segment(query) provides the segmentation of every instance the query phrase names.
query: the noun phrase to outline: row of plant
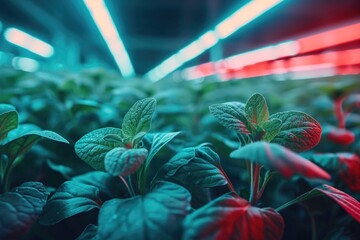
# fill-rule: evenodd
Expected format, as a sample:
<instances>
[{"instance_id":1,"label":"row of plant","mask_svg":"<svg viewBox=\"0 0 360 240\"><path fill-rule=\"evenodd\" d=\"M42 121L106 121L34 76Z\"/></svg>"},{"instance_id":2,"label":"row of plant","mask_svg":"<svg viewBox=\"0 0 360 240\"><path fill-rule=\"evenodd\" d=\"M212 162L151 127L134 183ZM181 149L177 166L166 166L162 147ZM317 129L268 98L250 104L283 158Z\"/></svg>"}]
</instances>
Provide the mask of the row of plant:
<instances>
[{"instance_id":1,"label":"row of plant","mask_svg":"<svg viewBox=\"0 0 360 240\"><path fill-rule=\"evenodd\" d=\"M292 239L303 238L322 239L357 238L360 234L357 228L360 217L359 199L360 183L360 159L357 154L358 123L356 119L359 100L354 92L357 83L320 85L317 90L327 94L326 103L320 98L316 111L322 124L293 104L294 110L283 111L287 106L272 103L280 112L271 115L264 97L260 94L251 95L243 104L244 97L232 98L234 85L224 86L215 82L185 85L180 90L177 83L172 83L174 89L165 90L165 86L126 82L122 85L97 73L85 80L63 79L45 79L45 86L31 86L24 91L23 83L35 76L17 75L14 82L4 86L3 101L11 104L1 104L0 114L1 188L0 204L2 215L0 225L0 238L11 239L21 236L25 239L154 239ZM31 148L36 142L44 138L58 142L51 145L48 140ZM23 122L35 123L44 129L50 129L60 133L63 137L55 133ZM83 99L74 93L83 87ZM214 99L223 90L223 98ZM21 111L19 115L12 104ZM55 110L49 107L55 102Z\"/></svg>"}]
</instances>

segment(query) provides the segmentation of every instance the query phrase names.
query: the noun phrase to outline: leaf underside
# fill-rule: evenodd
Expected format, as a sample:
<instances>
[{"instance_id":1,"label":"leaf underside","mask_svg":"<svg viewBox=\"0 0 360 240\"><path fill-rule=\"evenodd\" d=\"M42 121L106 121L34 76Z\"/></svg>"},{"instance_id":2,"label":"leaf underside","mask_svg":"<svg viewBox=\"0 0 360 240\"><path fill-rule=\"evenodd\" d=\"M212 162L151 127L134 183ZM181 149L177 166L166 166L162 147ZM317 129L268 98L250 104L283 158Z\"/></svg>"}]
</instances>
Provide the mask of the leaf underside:
<instances>
[{"instance_id":1,"label":"leaf underside","mask_svg":"<svg viewBox=\"0 0 360 240\"><path fill-rule=\"evenodd\" d=\"M255 142L232 152L230 157L237 159L232 162L240 165L239 159L248 160L263 165L267 169L279 171L281 174L287 178L289 178L296 174L309 178L319 178L328 180L330 179L330 175L322 169L315 164L288 149L285 148L277 144L272 143L260 142Z\"/></svg>"},{"instance_id":2,"label":"leaf underside","mask_svg":"<svg viewBox=\"0 0 360 240\"><path fill-rule=\"evenodd\" d=\"M42 183L36 182L27 182L9 192L0 195L0 207L1 211L0 218L0 239L15 239L20 235L25 232L34 224L41 212L43 208L46 203L47 198L49 194L46 190Z\"/></svg>"}]
</instances>

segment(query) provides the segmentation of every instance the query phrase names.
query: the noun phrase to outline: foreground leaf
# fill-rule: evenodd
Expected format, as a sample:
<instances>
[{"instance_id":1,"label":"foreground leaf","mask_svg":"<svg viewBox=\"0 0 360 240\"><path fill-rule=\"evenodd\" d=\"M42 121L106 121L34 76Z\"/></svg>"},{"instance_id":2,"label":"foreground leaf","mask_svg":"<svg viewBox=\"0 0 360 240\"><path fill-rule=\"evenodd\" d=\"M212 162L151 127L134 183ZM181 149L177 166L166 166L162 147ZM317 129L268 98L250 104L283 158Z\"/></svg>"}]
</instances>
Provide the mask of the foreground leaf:
<instances>
[{"instance_id":1,"label":"foreground leaf","mask_svg":"<svg viewBox=\"0 0 360 240\"><path fill-rule=\"evenodd\" d=\"M142 132L146 132L150 130L151 119L156 107L156 100L153 98L146 98L141 100L140 100L135 103L126 114L123 120L122 127L122 128L124 135L130 137L131 139L135 137L138 133Z\"/></svg>"},{"instance_id":2,"label":"foreground leaf","mask_svg":"<svg viewBox=\"0 0 360 240\"><path fill-rule=\"evenodd\" d=\"M320 140L322 131L321 126L315 119L305 113L297 111L289 111L285 112L282 112L271 115L269 119L274 119L276 118L282 120L282 126L280 131L277 135L272 141L273 143L277 143L294 151L298 152L307 150L312 148L318 144Z\"/></svg>"},{"instance_id":3,"label":"foreground leaf","mask_svg":"<svg viewBox=\"0 0 360 240\"><path fill-rule=\"evenodd\" d=\"M47 198L49 194L46 190L42 183L36 182L27 182L9 192L0 195L0 207L1 211L0 218L0 239L14 239L29 229L37 219L46 203Z\"/></svg>"},{"instance_id":4,"label":"foreground leaf","mask_svg":"<svg viewBox=\"0 0 360 240\"><path fill-rule=\"evenodd\" d=\"M223 175L219 157L215 152L211 150L208 146L200 145L199 147L185 148L180 151L165 164L160 168L157 174L157 179L161 179L165 180L174 181L181 184L185 186L195 185L207 188L212 187L226 185L227 183L226 177Z\"/></svg>"},{"instance_id":5,"label":"foreground leaf","mask_svg":"<svg viewBox=\"0 0 360 240\"><path fill-rule=\"evenodd\" d=\"M75 151L78 156L84 161L92 167L97 170L105 171L104 160L105 156L108 152L114 148L123 146L122 142L108 141L105 136L113 135L117 135L122 136L122 129L116 128L106 127L108 128L103 128L95 130L85 135L79 140L75 144Z\"/></svg>"},{"instance_id":6,"label":"foreground leaf","mask_svg":"<svg viewBox=\"0 0 360 240\"><path fill-rule=\"evenodd\" d=\"M260 142L255 142L232 152L230 156L233 158L238 159L248 160L263 165L268 169L279 171L281 174L287 178L289 178L296 174L309 178L320 178L328 180L332 177L329 174L319 167L310 161L291 151L277 144L272 143ZM234 164L242 164L238 161L233 161Z\"/></svg>"},{"instance_id":7,"label":"foreground leaf","mask_svg":"<svg viewBox=\"0 0 360 240\"><path fill-rule=\"evenodd\" d=\"M99 208L101 201L99 197L99 190L92 186L80 183L73 181L67 181L62 184L51 197L46 205L40 218L40 223L44 225L53 225L65 219L80 213L87 212L95 208Z\"/></svg>"},{"instance_id":8,"label":"foreground leaf","mask_svg":"<svg viewBox=\"0 0 360 240\"><path fill-rule=\"evenodd\" d=\"M8 132L12 130L17 128L18 124L18 114L16 110L12 105L6 104L0 104L0 141L4 139L7 136Z\"/></svg>"},{"instance_id":9,"label":"foreground leaf","mask_svg":"<svg viewBox=\"0 0 360 240\"><path fill-rule=\"evenodd\" d=\"M105 172L99 171L91 171L93 172L88 172L84 174L76 176L77 177L72 178L72 181L78 182L84 184L96 187L100 192L101 195L108 197L106 198L123 197L124 192L127 191L119 177L114 177L109 174Z\"/></svg>"},{"instance_id":10,"label":"foreground leaf","mask_svg":"<svg viewBox=\"0 0 360 240\"><path fill-rule=\"evenodd\" d=\"M96 225L90 224L84 229L84 230L79 237L78 237L74 240L93 240L98 239L97 236L97 231L98 227Z\"/></svg>"},{"instance_id":11,"label":"foreground leaf","mask_svg":"<svg viewBox=\"0 0 360 240\"><path fill-rule=\"evenodd\" d=\"M282 238L284 226L284 222L280 214L271 208L259 208L251 206L247 201L237 196L232 196L231 194L227 194L220 197L187 216L184 222L184 231L183 240L210 239L214 239L219 240L224 239L235 240L239 239L246 240L261 240L265 239L270 240L277 240Z\"/></svg>"},{"instance_id":12,"label":"foreground leaf","mask_svg":"<svg viewBox=\"0 0 360 240\"><path fill-rule=\"evenodd\" d=\"M4 148L5 148L10 159L13 160L17 158L19 156L24 153L29 149L38 141L45 138L51 140L68 144L69 142L57 133L47 130L33 130L33 131L17 133L17 130L13 130L11 138L9 135L9 140L5 143Z\"/></svg>"},{"instance_id":13,"label":"foreground leaf","mask_svg":"<svg viewBox=\"0 0 360 240\"><path fill-rule=\"evenodd\" d=\"M209 106L210 113L216 117L220 124L229 129L240 133L249 134L250 128L251 130L250 124L247 119L245 115L244 109L238 107L233 104L227 103L223 103L219 104L214 104Z\"/></svg>"},{"instance_id":14,"label":"foreground leaf","mask_svg":"<svg viewBox=\"0 0 360 240\"><path fill-rule=\"evenodd\" d=\"M267 104L265 99L261 94L257 93L256 93L249 98L246 104L245 109L246 116L248 120L249 121L254 124L260 125L260 126L267 121L269 117L269 113Z\"/></svg>"},{"instance_id":15,"label":"foreground leaf","mask_svg":"<svg viewBox=\"0 0 360 240\"><path fill-rule=\"evenodd\" d=\"M355 199L349 195L333 187L326 184L324 184L315 188L310 191L305 193L289 202L276 209L277 211L281 211L283 209L292 205L314 197L325 195L329 197L339 204L342 208L358 222L360 223L360 203Z\"/></svg>"},{"instance_id":16,"label":"foreground leaf","mask_svg":"<svg viewBox=\"0 0 360 240\"><path fill-rule=\"evenodd\" d=\"M105 157L105 168L107 172L114 176L121 176L125 177L130 175L136 171L142 164L145 160L148 154L148 150L144 148L136 149L115 148L108 152Z\"/></svg>"},{"instance_id":17,"label":"foreground leaf","mask_svg":"<svg viewBox=\"0 0 360 240\"><path fill-rule=\"evenodd\" d=\"M149 153L147 157L147 164L149 163L156 154L156 153L160 151L162 147L163 147L180 133L181 132L173 132L169 133L158 133L154 134L152 141L151 148Z\"/></svg>"},{"instance_id":18,"label":"foreground leaf","mask_svg":"<svg viewBox=\"0 0 360 240\"><path fill-rule=\"evenodd\" d=\"M144 196L138 196L128 199L115 199L105 202L100 211L98 221L98 235L99 239L105 239L109 240L116 239L122 239L155 240L159 239L166 240L171 240L181 236L181 226L183 220L190 210L190 193L184 188L175 184L167 182L163 182L158 184L156 188L150 193Z\"/></svg>"}]
</instances>

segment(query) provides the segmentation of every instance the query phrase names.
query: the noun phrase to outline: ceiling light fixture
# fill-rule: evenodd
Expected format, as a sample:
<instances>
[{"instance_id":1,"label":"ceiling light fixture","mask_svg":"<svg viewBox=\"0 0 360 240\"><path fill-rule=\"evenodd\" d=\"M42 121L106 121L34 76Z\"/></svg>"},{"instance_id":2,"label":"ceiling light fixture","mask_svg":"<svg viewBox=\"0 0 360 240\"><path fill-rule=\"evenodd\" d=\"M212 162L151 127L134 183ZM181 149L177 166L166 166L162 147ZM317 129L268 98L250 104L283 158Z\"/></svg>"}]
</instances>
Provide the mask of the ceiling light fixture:
<instances>
[{"instance_id":1,"label":"ceiling light fixture","mask_svg":"<svg viewBox=\"0 0 360 240\"><path fill-rule=\"evenodd\" d=\"M215 29L207 32L172 56L167 59L153 69L148 72L145 76L154 82L163 78L180 67L185 63L193 59L215 45L220 39L224 39L226 38L253 20L277 5L284 0L252 0L231 15L215 26Z\"/></svg>"},{"instance_id":2,"label":"ceiling light fixture","mask_svg":"<svg viewBox=\"0 0 360 240\"><path fill-rule=\"evenodd\" d=\"M49 57L53 56L54 52L54 48L52 46L45 42L39 39L34 37L29 34L22 31L16 28L9 28L5 30L4 35L5 39L9 42L15 45L19 46L32 52L43 57L49 58Z\"/></svg>"},{"instance_id":3,"label":"ceiling light fixture","mask_svg":"<svg viewBox=\"0 0 360 240\"><path fill-rule=\"evenodd\" d=\"M121 73L125 78L134 76L135 72L129 56L127 51L121 39L106 5L104 0L83 0L93 19L95 23L106 43L116 63L119 68Z\"/></svg>"}]
</instances>

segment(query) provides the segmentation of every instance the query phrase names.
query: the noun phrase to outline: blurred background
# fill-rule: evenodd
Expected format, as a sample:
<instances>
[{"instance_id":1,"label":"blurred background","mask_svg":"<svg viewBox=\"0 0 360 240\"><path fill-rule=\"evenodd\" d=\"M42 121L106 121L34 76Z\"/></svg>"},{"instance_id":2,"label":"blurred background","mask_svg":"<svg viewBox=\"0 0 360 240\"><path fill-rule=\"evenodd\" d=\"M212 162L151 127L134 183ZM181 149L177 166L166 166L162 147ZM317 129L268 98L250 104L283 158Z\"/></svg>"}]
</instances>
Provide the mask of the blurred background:
<instances>
[{"instance_id":1,"label":"blurred background","mask_svg":"<svg viewBox=\"0 0 360 240\"><path fill-rule=\"evenodd\" d=\"M277 80L311 78L342 75L360 74L360 1L356 0L188 0L155 0L151 1L137 0L126 1L106 0L70 0L58 1L36 0L0 0L0 65L7 66L30 72L42 70L49 71L65 70L74 71L85 68L102 67L120 72L123 78L140 77L155 81L165 78L180 79L196 79L208 77L224 80L262 76L270 76Z\"/></svg>"}]
</instances>

